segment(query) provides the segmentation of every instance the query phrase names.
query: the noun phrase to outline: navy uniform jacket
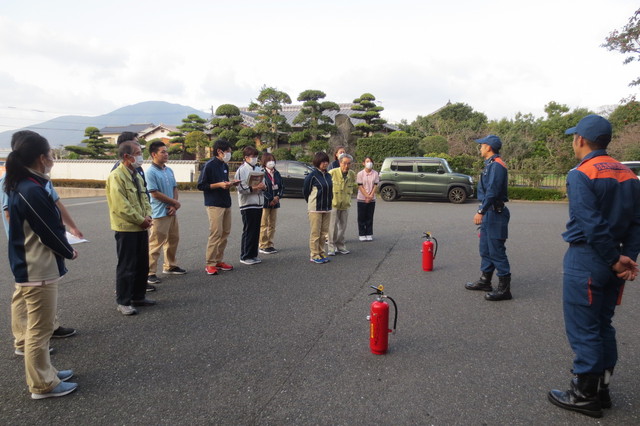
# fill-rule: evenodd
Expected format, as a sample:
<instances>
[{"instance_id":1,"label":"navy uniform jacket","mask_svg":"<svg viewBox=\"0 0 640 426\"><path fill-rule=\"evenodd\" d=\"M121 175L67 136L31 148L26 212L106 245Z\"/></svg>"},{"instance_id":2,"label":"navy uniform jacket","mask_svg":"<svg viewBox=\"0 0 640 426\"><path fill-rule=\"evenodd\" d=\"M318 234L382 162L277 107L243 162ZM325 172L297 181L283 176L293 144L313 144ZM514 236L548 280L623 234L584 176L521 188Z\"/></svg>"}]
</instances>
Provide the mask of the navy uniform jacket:
<instances>
[{"instance_id":1,"label":"navy uniform jacket","mask_svg":"<svg viewBox=\"0 0 640 426\"><path fill-rule=\"evenodd\" d=\"M507 193L508 189L508 179L507 166L497 153L484 162L485 166L481 175L478 187L478 199L481 201L479 209L483 214L488 210L493 208L497 204L501 205L508 201Z\"/></svg>"},{"instance_id":2,"label":"navy uniform jacket","mask_svg":"<svg viewBox=\"0 0 640 426\"><path fill-rule=\"evenodd\" d=\"M587 243L597 252L608 265L614 265L622 254L636 261L640 248L640 182L635 174L628 168L609 156L605 150L597 150L587 154L580 164L569 172L567 178L567 192L569 200L569 220L566 231L562 235L565 241L571 243Z\"/></svg>"},{"instance_id":3,"label":"navy uniform jacket","mask_svg":"<svg viewBox=\"0 0 640 426\"><path fill-rule=\"evenodd\" d=\"M214 157L206 163L199 177L197 188L204 192L204 205L216 207L227 208L231 208L231 198L229 189L219 188L211 189L210 184L229 181L228 164L216 157Z\"/></svg>"},{"instance_id":4,"label":"navy uniform jacket","mask_svg":"<svg viewBox=\"0 0 640 426\"><path fill-rule=\"evenodd\" d=\"M304 197L308 204L308 211L313 212L326 212L332 210L333 190L333 185L331 175L327 172L323 172L316 168L305 177L302 192Z\"/></svg>"},{"instance_id":5,"label":"navy uniform jacket","mask_svg":"<svg viewBox=\"0 0 640 426\"><path fill-rule=\"evenodd\" d=\"M272 183L269 173L265 168L264 172L265 174L265 178L264 180L266 187L265 191L263 192L264 198L264 208L279 208L280 206L279 200L273 207L269 204L274 198L276 196L282 199L284 192L284 186L283 181L280 174L278 170L274 168L273 176L274 180ZM273 189L274 184L277 185L278 189Z\"/></svg>"}]
</instances>

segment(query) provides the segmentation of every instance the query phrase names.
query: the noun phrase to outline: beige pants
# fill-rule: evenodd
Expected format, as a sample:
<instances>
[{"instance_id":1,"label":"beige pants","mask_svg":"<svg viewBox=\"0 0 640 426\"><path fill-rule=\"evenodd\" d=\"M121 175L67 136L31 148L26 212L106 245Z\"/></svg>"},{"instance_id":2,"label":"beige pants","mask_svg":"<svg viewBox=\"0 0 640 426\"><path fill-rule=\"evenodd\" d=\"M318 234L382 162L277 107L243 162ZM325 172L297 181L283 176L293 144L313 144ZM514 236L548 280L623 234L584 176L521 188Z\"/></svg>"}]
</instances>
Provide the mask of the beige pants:
<instances>
[{"instance_id":1,"label":"beige pants","mask_svg":"<svg viewBox=\"0 0 640 426\"><path fill-rule=\"evenodd\" d=\"M172 215L153 219L153 225L150 229L149 238L149 275L155 275L157 272L157 265L161 250L164 249L164 258L163 269L166 270L177 265L176 258L176 254L179 241L179 227L176 215Z\"/></svg>"},{"instance_id":2,"label":"beige pants","mask_svg":"<svg viewBox=\"0 0 640 426\"><path fill-rule=\"evenodd\" d=\"M275 234L276 228L277 213L278 209L274 208L263 208L260 229L259 248L264 249L274 247L273 239Z\"/></svg>"},{"instance_id":3,"label":"beige pants","mask_svg":"<svg viewBox=\"0 0 640 426\"><path fill-rule=\"evenodd\" d=\"M206 206L209 220L209 234L206 252L206 266L214 266L223 260L224 253L227 243L228 236L231 230L231 209L218 207Z\"/></svg>"},{"instance_id":4,"label":"beige pants","mask_svg":"<svg viewBox=\"0 0 640 426\"><path fill-rule=\"evenodd\" d=\"M61 382L57 376L57 370L51 365L49 350L49 341L54 330L54 323L57 304L58 283L53 283L47 285L30 287L16 285L12 300L12 330L16 339L16 348L18 344L18 336L23 336L25 370L27 383L30 392L40 394L49 392Z\"/></svg>"},{"instance_id":5,"label":"beige pants","mask_svg":"<svg viewBox=\"0 0 640 426\"><path fill-rule=\"evenodd\" d=\"M309 212L310 230L309 249L310 247L310 258L316 259L326 257L326 254L324 250L325 244L328 234L330 219L330 212L323 213Z\"/></svg>"},{"instance_id":6,"label":"beige pants","mask_svg":"<svg viewBox=\"0 0 640 426\"><path fill-rule=\"evenodd\" d=\"M349 210L342 210L332 209L330 215L331 215L329 227L328 242L328 252L334 252L338 249L342 250L346 250L345 239L345 233L347 225Z\"/></svg>"}]
</instances>

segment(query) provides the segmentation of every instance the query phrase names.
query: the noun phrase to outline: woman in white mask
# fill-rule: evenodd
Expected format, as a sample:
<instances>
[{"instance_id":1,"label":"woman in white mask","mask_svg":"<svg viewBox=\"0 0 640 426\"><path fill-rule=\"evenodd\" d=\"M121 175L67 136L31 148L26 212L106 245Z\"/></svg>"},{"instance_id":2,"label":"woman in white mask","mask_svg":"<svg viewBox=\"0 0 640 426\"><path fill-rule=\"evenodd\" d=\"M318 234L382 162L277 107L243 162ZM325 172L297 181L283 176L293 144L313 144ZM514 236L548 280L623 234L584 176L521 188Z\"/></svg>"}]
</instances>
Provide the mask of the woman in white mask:
<instances>
[{"instance_id":1,"label":"woman in white mask","mask_svg":"<svg viewBox=\"0 0 640 426\"><path fill-rule=\"evenodd\" d=\"M235 177L239 180L238 189L238 200L243 223L243 231L241 243L241 249L240 262L247 265L253 265L262 262L258 257L258 247L261 221L264 199L263 192L266 188L262 169L257 164L258 152L256 148L251 146L246 146L243 150L244 163L237 169Z\"/></svg>"},{"instance_id":2,"label":"woman in white mask","mask_svg":"<svg viewBox=\"0 0 640 426\"><path fill-rule=\"evenodd\" d=\"M264 197L263 211L260 228L259 252L265 254L273 254L277 253L273 242L276 229L277 212L280 207L280 200L283 196L284 186L280 173L276 168L276 160L272 153L262 153L261 162L265 167L265 182L266 188L263 193Z\"/></svg>"},{"instance_id":3,"label":"woman in white mask","mask_svg":"<svg viewBox=\"0 0 640 426\"><path fill-rule=\"evenodd\" d=\"M373 220L375 208L376 190L379 180L379 175L377 171L373 170L373 160L367 156L363 162L364 169L357 174L356 180L358 187L357 199L358 213L358 219L359 241L373 241Z\"/></svg>"}]
</instances>

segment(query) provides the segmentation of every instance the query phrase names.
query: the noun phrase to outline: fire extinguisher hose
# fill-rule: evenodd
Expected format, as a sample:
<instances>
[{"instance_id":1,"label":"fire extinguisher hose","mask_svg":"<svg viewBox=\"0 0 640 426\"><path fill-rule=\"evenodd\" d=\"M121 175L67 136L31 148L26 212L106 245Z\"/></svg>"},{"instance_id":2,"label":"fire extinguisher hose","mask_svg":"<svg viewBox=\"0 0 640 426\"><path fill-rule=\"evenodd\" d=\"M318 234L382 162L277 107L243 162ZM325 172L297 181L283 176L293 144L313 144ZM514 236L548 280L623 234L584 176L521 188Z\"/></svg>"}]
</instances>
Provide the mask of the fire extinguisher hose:
<instances>
[{"instance_id":1,"label":"fire extinguisher hose","mask_svg":"<svg viewBox=\"0 0 640 426\"><path fill-rule=\"evenodd\" d=\"M434 241L435 242L434 247L433 259L437 258L436 257L438 247L438 243L436 238L435 237L431 237Z\"/></svg>"},{"instance_id":2,"label":"fire extinguisher hose","mask_svg":"<svg viewBox=\"0 0 640 426\"><path fill-rule=\"evenodd\" d=\"M394 299L386 295L382 297L384 297L392 301L392 302L394 306L395 315L394 316L394 320L393 331L395 332L397 324L398 312L397 304L396 303Z\"/></svg>"}]
</instances>

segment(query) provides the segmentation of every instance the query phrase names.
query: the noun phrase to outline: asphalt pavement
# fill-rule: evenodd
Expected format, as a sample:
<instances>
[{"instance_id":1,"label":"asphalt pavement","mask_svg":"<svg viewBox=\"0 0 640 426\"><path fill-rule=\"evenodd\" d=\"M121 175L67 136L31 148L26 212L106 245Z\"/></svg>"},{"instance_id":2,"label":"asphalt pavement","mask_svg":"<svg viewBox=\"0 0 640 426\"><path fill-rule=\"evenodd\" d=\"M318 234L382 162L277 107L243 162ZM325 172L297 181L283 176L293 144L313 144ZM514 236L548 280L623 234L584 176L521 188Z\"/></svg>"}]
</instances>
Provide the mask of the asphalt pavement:
<instances>
[{"instance_id":1,"label":"asphalt pavement","mask_svg":"<svg viewBox=\"0 0 640 426\"><path fill-rule=\"evenodd\" d=\"M275 255L260 255L263 263L251 266L238 263L242 221L233 193L233 227L224 259L236 270L209 277L203 269L208 224L201 193L181 193L179 264L189 272L183 276L160 276L159 291L147 295L159 302L156 307L140 308L140 315L125 318L115 310L115 242L104 198L62 200L90 242L78 245L79 259L67 263L69 272L59 286L59 314L63 325L80 330L75 337L53 340L52 362L59 369L74 368L79 389L67 397L31 401L25 382L23 360L13 354L9 309L13 280L6 260L2 263L0 294L0 367L3 372L0 389L0 424L15 425L168 425L199 424L244 425L541 425L640 424L640 333L639 292L636 283L629 284L614 321L618 334L620 358L611 386L614 407L598 420L562 410L548 403L545 395L551 387L566 390L569 383L572 354L565 337L561 304L562 257L566 247L560 236L567 219L567 203L511 202L510 237L506 245L513 271L512 301L486 302L482 293L464 290L464 282L479 278L478 236L472 220L477 204L454 205L446 202L414 201L378 202L374 222L374 242L358 242L355 205L351 208L347 232L350 254L336 256L326 265L309 263L307 209L302 199L285 199L279 212ZM372 355L368 345L369 286L382 284L399 306L398 326L386 355ZM420 248L424 231L431 231L439 243L434 272L422 272ZM6 244L1 244L0 256L6 259Z\"/></svg>"}]
</instances>

